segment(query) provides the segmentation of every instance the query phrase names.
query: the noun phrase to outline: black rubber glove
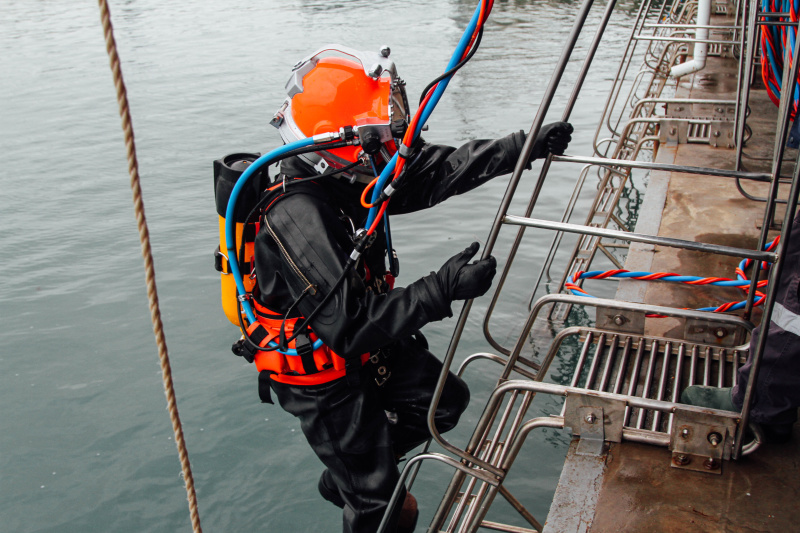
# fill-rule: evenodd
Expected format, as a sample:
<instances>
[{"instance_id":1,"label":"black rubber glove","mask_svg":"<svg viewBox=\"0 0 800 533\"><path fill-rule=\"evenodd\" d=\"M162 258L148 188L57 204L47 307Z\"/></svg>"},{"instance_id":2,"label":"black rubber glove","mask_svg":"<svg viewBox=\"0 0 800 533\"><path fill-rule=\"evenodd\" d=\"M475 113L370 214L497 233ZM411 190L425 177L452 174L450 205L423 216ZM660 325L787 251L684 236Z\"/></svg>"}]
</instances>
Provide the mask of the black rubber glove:
<instances>
[{"instance_id":1,"label":"black rubber glove","mask_svg":"<svg viewBox=\"0 0 800 533\"><path fill-rule=\"evenodd\" d=\"M447 261L436 274L444 293L451 301L472 299L481 296L487 292L491 285L493 277L496 273L496 259L492 256L468 264L478 251L479 243L474 241L470 246Z\"/></svg>"},{"instance_id":2,"label":"black rubber glove","mask_svg":"<svg viewBox=\"0 0 800 533\"><path fill-rule=\"evenodd\" d=\"M571 140L571 135L573 128L571 124L566 122L555 122L541 127L533 147L529 161L543 158L551 153L555 155L563 155Z\"/></svg>"}]
</instances>

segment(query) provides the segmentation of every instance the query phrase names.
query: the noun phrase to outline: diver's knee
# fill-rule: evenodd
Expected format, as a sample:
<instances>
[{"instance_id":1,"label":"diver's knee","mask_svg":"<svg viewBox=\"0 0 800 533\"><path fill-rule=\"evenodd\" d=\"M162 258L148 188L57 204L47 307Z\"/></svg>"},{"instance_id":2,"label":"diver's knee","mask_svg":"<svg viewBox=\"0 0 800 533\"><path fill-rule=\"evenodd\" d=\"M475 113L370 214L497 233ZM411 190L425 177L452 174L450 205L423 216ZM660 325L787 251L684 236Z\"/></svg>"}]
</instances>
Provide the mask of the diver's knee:
<instances>
[{"instance_id":1,"label":"diver's knee","mask_svg":"<svg viewBox=\"0 0 800 533\"><path fill-rule=\"evenodd\" d=\"M456 426L461 415L466 409L469 403L470 397L469 388L463 380L453 374L450 374L444 388L442 396L437 407L436 416L437 427L443 432L448 431Z\"/></svg>"}]
</instances>

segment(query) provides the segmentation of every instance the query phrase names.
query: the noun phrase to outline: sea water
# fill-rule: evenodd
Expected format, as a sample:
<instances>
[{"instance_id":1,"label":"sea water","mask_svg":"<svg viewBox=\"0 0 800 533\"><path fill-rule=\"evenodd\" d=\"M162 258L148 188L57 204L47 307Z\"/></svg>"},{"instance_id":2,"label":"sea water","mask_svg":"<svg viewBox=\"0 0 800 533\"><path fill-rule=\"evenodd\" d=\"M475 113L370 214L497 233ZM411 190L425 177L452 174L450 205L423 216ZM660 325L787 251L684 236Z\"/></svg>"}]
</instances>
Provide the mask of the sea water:
<instances>
[{"instance_id":1,"label":"sea water","mask_svg":"<svg viewBox=\"0 0 800 533\"><path fill-rule=\"evenodd\" d=\"M97 4L90 2L4 0L0 13L0 245L3 255L0 283L0 532L170 532L190 530L188 509L152 331L122 132ZM341 529L340 511L322 500L315 489L321 465L307 446L296 420L276 407L258 403L255 369L229 351L238 331L223 317L213 256L218 237L212 185L212 161L234 151L267 152L281 143L269 121L285 96L283 87L295 62L328 42L371 51L389 45L415 109L420 89L441 73L477 4L473 1L393 0L184 1L126 0L110 4L133 120L144 201L155 261L156 279L180 413L196 485L201 519L206 531L334 532ZM497 1L476 56L455 78L429 120L426 141L452 145L529 128L580 4L572 1ZM425 212L393 218L394 243L400 257L402 286L430 272L475 239L484 243L508 180L500 177L484 187ZM571 121L577 130L568 153L590 155L593 134L636 6L627 4L617 10ZM550 430L532 435L506 486L544 522L569 437ZM466 375L474 399L459 428L447 435L451 442L464 446L499 369L485 363ZM580 169L557 164L551 172L535 215L558 220ZM510 278L512 298L522 311L552 235L531 232L519 259L530 266L529 275ZM424 465L414 489L426 525L452 472L438 463ZM485 303L477 301L456 358L489 349L480 330ZM591 36L583 36L547 118L558 121ZM456 318L425 328L434 353L445 354ZM488 518L524 525L509 506L499 502ZM494 316L501 333L505 322L519 323L524 316L505 310ZM510 239L501 237L495 253L503 262ZM603 6L595 6L588 22L596 24ZM520 186L530 189L537 167Z\"/></svg>"}]
</instances>

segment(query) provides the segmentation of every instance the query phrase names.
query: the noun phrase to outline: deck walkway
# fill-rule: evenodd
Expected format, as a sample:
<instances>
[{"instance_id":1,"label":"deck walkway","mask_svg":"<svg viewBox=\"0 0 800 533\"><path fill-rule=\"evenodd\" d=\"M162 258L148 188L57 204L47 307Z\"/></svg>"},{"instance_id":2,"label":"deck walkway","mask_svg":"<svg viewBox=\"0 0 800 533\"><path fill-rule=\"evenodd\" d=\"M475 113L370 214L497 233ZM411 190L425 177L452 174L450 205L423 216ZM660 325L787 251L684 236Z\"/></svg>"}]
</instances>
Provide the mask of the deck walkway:
<instances>
[{"instance_id":1,"label":"deck walkway","mask_svg":"<svg viewBox=\"0 0 800 533\"><path fill-rule=\"evenodd\" d=\"M545 528L546 532L754 532L777 532L800 531L798 507L800 499L800 426L796 426L793 443L764 445L753 455L724 463L721 476L670 468L671 453L665 448L628 443L612 445L605 463L593 474L583 459L570 451ZM636 232L745 248L755 248L763 219L764 203L748 200L739 193L733 179L652 172L641 213L662 214L640 219ZM738 259L683 250L636 244L632 246L625 268L632 270L675 272L688 275L733 277ZM617 298L676 307L700 307L741 299L741 293L734 289L688 287L675 284L628 281L621 283ZM743 170L770 171L777 110L762 88L755 87L751 99L750 125L754 131L744 150ZM705 70L683 78L678 97L736 100L737 61L710 56ZM657 153L656 162L733 169L736 150L697 144L662 144ZM676 322L649 320L647 334L662 335L679 326ZM764 197L767 185L744 184L751 194ZM575 494L576 484L584 485L581 494ZM757 323L761 315L756 311L751 319Z\"/></svg>"}]
</instances>

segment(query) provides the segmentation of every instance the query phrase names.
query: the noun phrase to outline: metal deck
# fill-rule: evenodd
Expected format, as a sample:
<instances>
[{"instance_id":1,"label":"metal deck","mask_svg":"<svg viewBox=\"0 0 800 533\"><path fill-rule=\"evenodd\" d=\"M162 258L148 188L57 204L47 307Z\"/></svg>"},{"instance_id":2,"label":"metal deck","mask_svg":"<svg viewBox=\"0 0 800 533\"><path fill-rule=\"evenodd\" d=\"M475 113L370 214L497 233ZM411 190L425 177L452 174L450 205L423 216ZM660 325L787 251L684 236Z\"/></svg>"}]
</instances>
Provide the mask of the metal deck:
<instances>
[{"instance_id":1,"label":"metal deck","mask_svg":"<svg viewBox=\"0 0 800 533\"><path fill-rule=\"evenodd\" d=\"M544 531L549 533L624 532L774 532L800 531L800 475L800 426L796 425L793 443L764 445L755 454L724 463L719 476L671 467L672 456L666 449L629 442L611 444L605 462L590 462L575 453L576 442L572 443ZM705 177L700 181L697 177L665 172L653 172L645 201L649 213L663 213L644 222L663 236L751 247L757 242L764 206L743 197L733 179ZM630 270L660 271L731 277L737 260L716 255L645 245L632 245L625 267ZM752 171L769 171L777 110L757 84L750 96L753 135L745 147L741 168ZM623 300L653 302L663 305L684 305L699 301L723 301L731 294L712 289L700 290L668 284L623 281L617 295ZM694 75L678 89L687 98L736 98L736 63L733 59L709 58L706 69ZM686 143L661 146L656 161L670 164L735 168L736 151L699 144ZM727 370L719 365L719 356L704 360L699 373L694 369L689 381L728 387L739 356L731 357L729 349ZM655 384L675 401L675 391L687 385L674 383L669 376ZM649 335L669 335L674 322L648 324ZM748 184L747 194L765 196L766 184ZM756 307L752 320L758 322L761 314ZM689 360L693 369L696 362L693 355ZM713 368L706 367L705 362L713 362Z\"/></svg>"},{"instance_id":2,"label":"metal deck","mask_svg":"<svg viewBox=\"0 0 800 533\"><path fill-rule=\"evenodd\" d=\"M707 22L709 3L698 0L642 1L595 136L592 156L547 156L522 215L510 211L527 155L517 163L482 253L491 254L502 229L516 233L483 320L484 336L494 351L468 355L458 372L475 360L487 359L502 365L496 385L465 447L449 442L435 430L433 418L445 378L441 377L429 413L429 428L444 453L423 452L408 460L392 499L395 505L405 482L410 487L423 461L450 465L454 473L428 528L429 533L471 533L485 529L518 533L558 533L680 531L800 531L795 518L800 484L798 446L765 444L759 429L748 425L754 380L764 347L763 335L750 353L749 340L753 325L772 312L784 250L765 247L774 235L787 233L800 189L800 158L784 149L788 129L790 98L783 95L778 110L750 80L754 67L758 1L714 0L715 15ZM570 429L574 437L550 511L543 526L504 483L510 471L531 466L514 464L529 435L540 428ZM527 231L553 231L553 243L538 277L528 272L532 289L525 322L501 343L491 319ZM735 278L735 267L743 259L770 263L762 310L756 306L758 276L750 273L749 290L681 285L651 281L616 281L616 299L596 298L580 287L612 282L577 278L576 269L675 272L689 276ZM680 404L680 391L691 383L730 387L748 356L755 361L740 413ZM583 165L573 194L560 221L531 218L551 164ZM594 2L583 0L527 138L535 138ZM616 1L608 0L562 117L568 119ZM688 60L693 46L711 43L704 69L678 79L668 76L671 68ZM650 180L639 218L621 198L633 174ZM499 495L528 523L524 527L487 520L487 513ZM442 377L450 369L473 304L465 302L443 362ZM597 194L587 216L573 212L589 176L597 175ZM551 384L548 374L553 361L569 358L570 385ZM535 415L531 405L543 395L564 403L560 414ZM744 299L739 316L695 309ZM568 235L576 243L566 265L555 265L557 249ZM799 62L784 70L784 88L798 75ZM699 36L702 29L712 28L709 38ZM800 39L793 54L800 57ZM539 287L546 277L551 286Z\"/></svg>"}]
</instances>

